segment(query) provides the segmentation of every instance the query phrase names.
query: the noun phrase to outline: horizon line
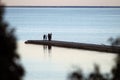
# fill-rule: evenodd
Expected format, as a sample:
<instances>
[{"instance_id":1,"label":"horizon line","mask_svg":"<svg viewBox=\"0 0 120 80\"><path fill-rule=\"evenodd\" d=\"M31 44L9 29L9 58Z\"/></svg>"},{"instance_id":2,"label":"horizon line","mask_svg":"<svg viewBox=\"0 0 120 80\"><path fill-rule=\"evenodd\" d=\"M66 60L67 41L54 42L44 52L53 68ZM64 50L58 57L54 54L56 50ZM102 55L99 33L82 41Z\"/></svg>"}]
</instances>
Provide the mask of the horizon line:
<instances>
[{"instance_id":1,"label":"horizon line","mask_svg":"<svg viewBox=\"0 0 120 80\"><path fill-rule=\"evenodd\" d=\"M5 6L5 7L18 8L16 7L20 8L18 7L23 8L120 8L120 6Z\"/></svg>"}]
</instances>

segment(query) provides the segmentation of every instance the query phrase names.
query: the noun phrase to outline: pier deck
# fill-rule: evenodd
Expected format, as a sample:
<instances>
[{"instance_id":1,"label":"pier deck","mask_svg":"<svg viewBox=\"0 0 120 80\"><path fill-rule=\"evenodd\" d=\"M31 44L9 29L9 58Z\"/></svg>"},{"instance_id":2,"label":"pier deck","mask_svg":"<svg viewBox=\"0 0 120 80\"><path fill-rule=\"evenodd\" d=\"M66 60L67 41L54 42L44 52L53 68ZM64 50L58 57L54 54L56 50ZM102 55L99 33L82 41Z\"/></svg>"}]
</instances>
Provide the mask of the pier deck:
<instances>
[{"instance_id":1,"label":"pier deck","mask_svg":"<svg viewBox=\"0 0 120 80\"><path fill-rule=\"evenodd\" d=\"M120 47L116 46L101 45L93 44L81 43L73 42L59 41L51 40L53 41L43 40L28 40L24 42L27 44L31 44L44 45L54 46L61 47L71 48L80 49L88 50L97 51L103 52L114 53L119 54L120 52Z\"/></svg>"}]
</instances>

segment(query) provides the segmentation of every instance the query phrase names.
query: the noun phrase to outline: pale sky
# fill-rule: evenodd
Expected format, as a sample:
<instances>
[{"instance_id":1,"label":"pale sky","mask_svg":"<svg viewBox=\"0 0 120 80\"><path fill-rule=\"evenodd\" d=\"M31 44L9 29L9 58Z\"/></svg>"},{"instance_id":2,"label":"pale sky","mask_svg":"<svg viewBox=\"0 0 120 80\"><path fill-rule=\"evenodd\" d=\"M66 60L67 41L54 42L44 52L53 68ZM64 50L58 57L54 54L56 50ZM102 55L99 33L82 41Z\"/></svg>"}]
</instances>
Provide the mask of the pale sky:
<instances>
[{"instance_id":1,"label":"pale sky","mask_svg":"<svg viewBox=\"0 0 120 80\"><path fill-rule=\"evenodd\" d=\"M3 4L6 4L8 6L120 6L120 0L3 0L1 1L5 3Z\"/></svg>"}]
</instances>

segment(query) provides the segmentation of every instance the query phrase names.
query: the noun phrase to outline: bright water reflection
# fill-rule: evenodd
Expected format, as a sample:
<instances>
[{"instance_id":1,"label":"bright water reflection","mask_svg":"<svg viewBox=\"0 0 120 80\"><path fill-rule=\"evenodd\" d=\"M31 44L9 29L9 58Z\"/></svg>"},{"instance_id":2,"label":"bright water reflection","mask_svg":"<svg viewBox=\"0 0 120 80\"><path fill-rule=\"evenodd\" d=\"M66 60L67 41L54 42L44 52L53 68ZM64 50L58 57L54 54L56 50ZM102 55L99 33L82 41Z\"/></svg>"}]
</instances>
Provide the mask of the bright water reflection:
<instances>
[{"instance_id":1,"label":"bright water reflection","mask_svg":"<svg viewBox=\"0 0 120 80\"><path fill-rule=\"evenodd\" d=\"M84 73L88 73L92 71L94 67L93 64L97 63L98 65L99 63L102 72L110 72L111 67L114 65L114 59L116 55L112 54L108 54L108 53L101 54L101 52L90 51L75 49L62 48L56 47L52 47L52 50L50 51L45 46L35 45L27 44L27 45L22 42L19 42L18 45L18 50L22 60L22 62L26 70L25 80L66 80L67 76L67 75L70 71L74 69L75 66L80 66L84 72ZM46 48L46 50L44 49Z\"/></svg>"}]
</instances>

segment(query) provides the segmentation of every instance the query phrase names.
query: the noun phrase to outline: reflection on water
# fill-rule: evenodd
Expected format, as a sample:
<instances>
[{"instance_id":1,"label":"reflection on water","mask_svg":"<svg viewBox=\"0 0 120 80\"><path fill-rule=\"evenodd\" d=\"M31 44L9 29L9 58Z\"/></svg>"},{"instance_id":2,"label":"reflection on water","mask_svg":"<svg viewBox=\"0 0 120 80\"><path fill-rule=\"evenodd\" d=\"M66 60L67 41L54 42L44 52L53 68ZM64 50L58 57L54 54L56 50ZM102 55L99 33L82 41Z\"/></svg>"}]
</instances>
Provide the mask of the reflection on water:
<instances>
[{"instance_id":1,"label":"reflection on water","mask_svg":"<svg viewBox=\"0 0 120 80\"><path fill-rule=\"evenodd\" d=\"M27 45L22 42L19 42L18 47L20 56L21 54L22 62L26 70L26 73L25 80L66 80L67 74L73 70L75 66L79 66L86 74L94 70L94 66L93 66L96 62L99 66L100 64L101 72L105 73L109 73L111 68L114 64L114 59L116 56L117 55L105 53L101 54L101 52L90 51L75 49L62 48L50 46L43 45L45 46L27 44Z\"/></svg>"},{"instance_id":2,"label":"reflection on water","mask_svg":"<svg viewBox=\"0 0 120 80\"><path fill-rule=\"evenodd\" d=\"M47 45L43 45L44 53L44 54L47 53Z\"/></svg>"},{"instance_id":3,"label":"reflection on water","mask_svg":"<svg viewBox=\"0 0 120 80\"><path fill-rule=\"evenodd\" d=\"M51 51L52 47L51 45L43 45L44 54L46 54L48 51L49 57L51 54L52 49Z\"/></svg>"},{"instance_id":4,"label":"reflection on water","mask_svg":"<svg viewBox=\"0 0 120 80\"><path fill-rule=\"evenodd\" d=\"M49 55L51 52L52 46L50 45L48 45L48 47Z\"/></svg>"}]
</instances>

